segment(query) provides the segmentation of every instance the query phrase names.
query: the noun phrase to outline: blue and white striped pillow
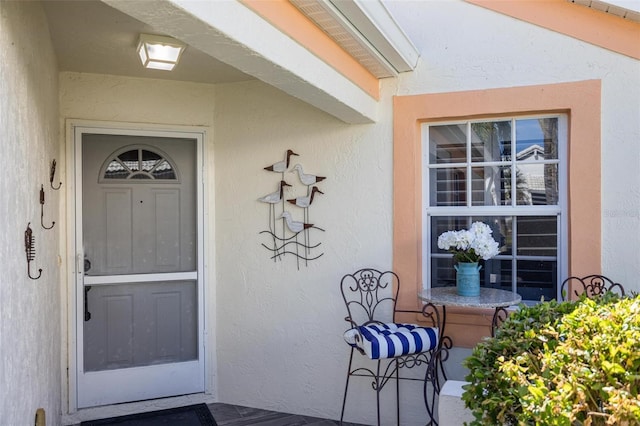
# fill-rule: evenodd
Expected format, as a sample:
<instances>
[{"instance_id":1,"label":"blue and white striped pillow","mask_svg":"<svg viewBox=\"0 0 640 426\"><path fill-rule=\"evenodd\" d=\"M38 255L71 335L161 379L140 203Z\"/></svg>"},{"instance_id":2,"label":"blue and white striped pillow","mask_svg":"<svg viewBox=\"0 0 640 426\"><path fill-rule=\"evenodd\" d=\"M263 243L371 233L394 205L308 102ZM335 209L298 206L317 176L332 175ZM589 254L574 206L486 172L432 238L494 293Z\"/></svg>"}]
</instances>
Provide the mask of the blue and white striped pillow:
<instances>
[{"instance_id":1,"label":"blue and white striped pillow","mask_svg":"<svg viewBox=\"0 0 640 426\"><path fill-rule=\"evenodd\" d=\"M351 345L362 349L368 357L372 359L391 358L399 356L418 353L434 349L438 344L438 328L430 327L422 327L411 324L405 324L387 323L385 324L372 324L348 330L344 335L345 341ZM362 340L357 337L362 336Z\"/></svg>"}]
</instances>

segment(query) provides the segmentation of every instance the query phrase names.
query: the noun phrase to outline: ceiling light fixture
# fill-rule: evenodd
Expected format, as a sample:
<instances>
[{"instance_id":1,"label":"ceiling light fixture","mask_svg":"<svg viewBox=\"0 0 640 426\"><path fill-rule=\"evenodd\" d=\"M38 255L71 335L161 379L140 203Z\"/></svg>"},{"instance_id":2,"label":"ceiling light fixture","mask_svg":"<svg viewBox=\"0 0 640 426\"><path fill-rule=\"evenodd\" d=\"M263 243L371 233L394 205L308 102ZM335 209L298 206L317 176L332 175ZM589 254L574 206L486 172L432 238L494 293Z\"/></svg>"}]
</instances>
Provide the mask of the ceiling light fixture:
<instances>
[{"instance_id":1,"label":"ceiling light fixture","mask_svg":"<svg viewBox=\"0 0 640 426\"><path fill-rule=\"evenodd\" d=\"M185 44L171 37L145 34L140 34L140 37L137 49L140 58L144 67L154 69L165 70L169 71L174 68L186 46Z\"/></svg>"}]
</instances>

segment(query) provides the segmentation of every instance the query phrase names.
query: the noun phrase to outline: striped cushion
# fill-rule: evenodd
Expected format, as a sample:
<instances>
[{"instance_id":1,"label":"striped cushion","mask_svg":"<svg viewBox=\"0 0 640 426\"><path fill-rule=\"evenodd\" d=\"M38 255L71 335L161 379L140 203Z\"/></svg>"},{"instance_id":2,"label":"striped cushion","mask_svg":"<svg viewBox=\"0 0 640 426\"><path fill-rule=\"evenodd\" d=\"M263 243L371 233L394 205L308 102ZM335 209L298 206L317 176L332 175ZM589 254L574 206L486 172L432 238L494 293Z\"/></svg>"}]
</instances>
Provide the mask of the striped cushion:
<instances>
[{"instance_id":1,"label":"striped cushion","mask_svg":"<svg viewBox=\"0 0 640 426\"><path fill-rule=\"evenodd\" d=\"M344 335L345 341L351 345L360 349L371 359L391 358L399 356L418 353L434 349L438 343L438 328L430 327L422 327L411 324L404 324L389 323L385 324L372 324L365 326L361 326L346 331Z\"/></svg>"}]
</instances>

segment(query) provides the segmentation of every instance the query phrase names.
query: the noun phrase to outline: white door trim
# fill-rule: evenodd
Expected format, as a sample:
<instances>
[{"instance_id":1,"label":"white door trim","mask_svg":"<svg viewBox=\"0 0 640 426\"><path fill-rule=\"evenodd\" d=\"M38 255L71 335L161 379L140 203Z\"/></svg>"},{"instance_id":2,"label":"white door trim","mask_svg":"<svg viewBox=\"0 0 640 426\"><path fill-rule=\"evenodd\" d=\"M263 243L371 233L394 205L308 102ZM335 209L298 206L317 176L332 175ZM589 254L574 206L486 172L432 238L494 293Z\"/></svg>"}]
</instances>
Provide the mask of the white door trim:
<instances>
[{"instance_id":1,"label":"white door trim","mask_svg":"<svg viewBox=\"0 0 640 426\"><path fill-rule=\"evenodd\" d=\"M83 267L82 248L77 237L82 234L77 228L78 219L82 217L82 203L81 194L77 194L77 189L81 188L82 164L80 153L81 134L88 131L109 134L153 135L168 137L186 137L196 139L196 156L197 198L196 217L198 229L197 236L197 277L200 282L198 296L198 322L199 330L198 355L203 364L203 380L206 392L210 392L210 381L206 379L213 372L214 366L208 362L212 357L205 351L207 344L207 312L212 303L206 303L205 289L206 285L205 266L205 240L206 230L204 220L207 203L205 199L204 182L204 149L206 138L206 129L201 127L139 124L95 121L68 119L66 125L66 218L66 272L63 276L67 288L66 311L67 344L63 348L63 367L67 373L63 381L63 390L69 413L78 412L78 356L76 351L77 345L82 343L78 338L77 324L84 312L78 308L78 299L84 297L82 287L77 285L77 281L82 279Z\"/></svg>"}]
</instances>

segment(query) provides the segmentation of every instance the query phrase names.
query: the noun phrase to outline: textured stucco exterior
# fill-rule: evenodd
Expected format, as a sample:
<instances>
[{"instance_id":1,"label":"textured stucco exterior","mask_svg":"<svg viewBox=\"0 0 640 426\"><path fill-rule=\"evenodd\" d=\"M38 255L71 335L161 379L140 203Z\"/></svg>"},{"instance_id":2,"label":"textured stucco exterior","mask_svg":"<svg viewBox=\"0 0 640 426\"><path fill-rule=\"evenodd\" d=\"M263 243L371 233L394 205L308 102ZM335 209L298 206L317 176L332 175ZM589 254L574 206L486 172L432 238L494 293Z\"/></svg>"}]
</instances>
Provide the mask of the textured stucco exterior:
<instances>
[{"instance_id":1,"label":"textured stucco exterior","mask_svg":"<svg viewBox=\"0 0 640 426\"><path fill-rule=\"evenodd\" d=\"M637 60L510 17L462 2L441 2L437 7L429 2L414 3L412 8L391 2L388 7L422 53L421 63L414 73L401 75L398 84L398 95L451 92L591 80L602 80L601 152L602 222L602 273L613 277L631 290L640 290L640 285L635 278L640 270L635 254L640 244L640 171L640 121L640 64ZM465 25L455 24L456 16L465 16Z\"/></svg>"},{"instance_id":2,"label":"textured stucco exterior","mask_svg":"<svg viewBox=\"0 0 640 426\"><path fill-rule=\"evenodd\" d=\"M349 353L341 337L347 323L338 285L343 274L368 265L384 270L392 267L393 181L393 96L546 84L602 79L602 272L640 292L638 253L640 242L640 64L637 60L464 2L387 2L388 7L422 54L416 71L382 81L377 124L349 125L260 81L211 85L57 71L44 15L38 2L0 2L0 131L2 146L2 203L0 332L0 424L31 425L36 408L45 406L49 425L61 424L68 407L66 375L72 342L69 270L74 254L66 251L70 229L67 192L47 191L46 219L57 221L55 230L45 231L39 225L38 193L41 183L48 184L49 161L57 157L60 179L66 182L70 122L113 122L119 125L199 128L205 131L205 209L207 396L210 400L338 419ZM321 237L325 255L298 269L293 258L275 262L260 244L259 232L267 226L268 206L256 199L273 191L278 176L262 169L281 159L287 149L293 149L307 172L327 177L314 204L312 221L325 230ZM375 422L375 399L369 380L355 380L350 391L346 420L367 423ZM401 389L403 425L425 424L420 384L409 384ZM35 266L43 268L43 278L37 281L27 279L22 233L30 221L38 247ZM394 413L390 388L384 396L383 424L392 424ZM459 353L449 362L452 378L462 379ZM287 198L302 195L287 192Z\"/></svg>"},{"instance_id":3,"label":"textured stucco exterior","mask_svg":"<svg viewBox=\"0 0 640 426\"><path fill-rule=\"evenodd\" d=\"M61 381L62 377L60 320L66 314L61 310L60 298L63 285L60 280L59 261L59 227L58 207L61 196L49 187L49 167L52 160L59 157L58 144L58 76L56 60L49 38L47 20L38 2L4 2L0 3L0 169L4 172L0 184L0 257L2 264L0 277L0 425L33 425L36 409L43 407L51 424L59 424L61 411ZM29 221L35 237L36 255L32 267L32 274L38 276L38 269L43 268L40 280L28 279L25 251L24 233ZM57 222L53 230L46 230L41 227L39 195L41 184L45 185L44 222L49 227L52 220Z\"/></svg>"}]
</instances>

